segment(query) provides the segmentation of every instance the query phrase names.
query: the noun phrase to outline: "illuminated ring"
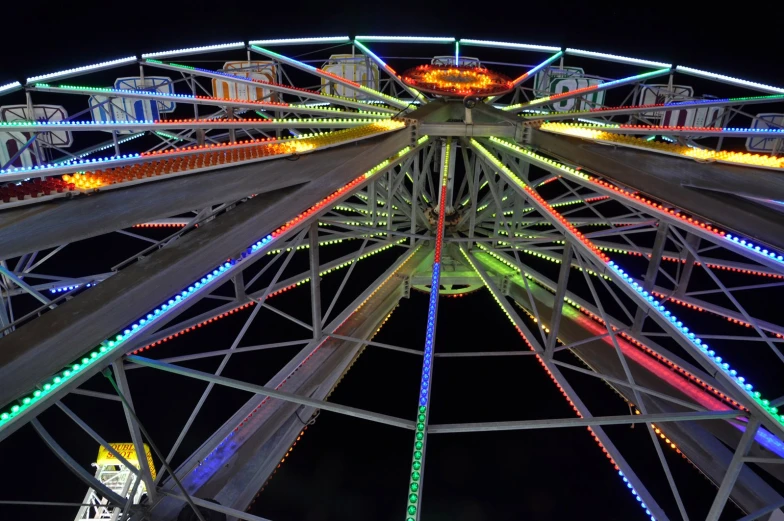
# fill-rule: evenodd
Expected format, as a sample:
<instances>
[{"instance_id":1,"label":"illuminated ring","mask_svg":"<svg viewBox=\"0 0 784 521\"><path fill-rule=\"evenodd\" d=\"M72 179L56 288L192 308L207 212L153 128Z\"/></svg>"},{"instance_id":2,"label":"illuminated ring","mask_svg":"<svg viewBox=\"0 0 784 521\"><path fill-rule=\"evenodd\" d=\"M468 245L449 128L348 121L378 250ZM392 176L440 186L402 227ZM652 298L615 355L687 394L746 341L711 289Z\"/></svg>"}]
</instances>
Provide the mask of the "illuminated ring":
<instances>
[{"instance_id":1,"label":"illuminated ring","mask_svg":"<svg viewBox=\"0 0 784 521\"><path fill-rule=\"evenodd\" d=\"M471 96L484 97L501 95L510 91L514 88L513 81L505 75L480 67L425 65L421 65L403 72L401 78L404 83L421 91L444 96L466 97Z\"/></svg>"}]
</instances>

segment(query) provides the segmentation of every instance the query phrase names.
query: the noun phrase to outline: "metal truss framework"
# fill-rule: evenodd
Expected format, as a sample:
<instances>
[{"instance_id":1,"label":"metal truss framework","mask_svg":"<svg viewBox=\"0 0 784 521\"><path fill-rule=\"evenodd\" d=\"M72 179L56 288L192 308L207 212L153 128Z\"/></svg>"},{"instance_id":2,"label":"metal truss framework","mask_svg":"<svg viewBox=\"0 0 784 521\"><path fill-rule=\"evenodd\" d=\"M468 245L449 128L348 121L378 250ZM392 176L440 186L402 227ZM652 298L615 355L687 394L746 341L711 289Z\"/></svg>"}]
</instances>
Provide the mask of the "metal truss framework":
<instances>
[{"instance_id":1,"label":"metal truss framework","mask_svg":"<svg viewBox=\"0 0 784 521\"><path fill-rule=\"evenodd\" d=\"M180 104L176 118L138 121L130 112L95 124L82 119L87 109L63 121L0 123L19 146L0 171L0 237L9 247L0 253L0 379L0 450L33 429L71 473L90 488L78 510L82 520L91 507L100 519L171 520L186 508L203 521L211 510L236 519L263 520L251 507L259 493L321 411L397 427L414 433L410 480L400 518L422 520L427 438L454 433L586 427L649 520L695 519L685 500L689 479L674 472L666 453L676 451L718 487L705 519L717 521L731 501L749 519L784 519L784 416L777 414L784 397L780 383L784 321L758 302L778 299L784 280L780 238L783 164L774 156L751 160L731 151L732 139L758 135L753 129L726 127L748 105L782 102L782 89L654 62L574 50L466 40L463 45L550 53L515 80L513 93L483 103L428 97L409 86L368 46L382 36L340 40L370 71L373 64L387 75L380 81L359 83L267 47L323 42L274 41L246 46L248 68L260 56L274 65L275 77L262 83L227 70L205 69L148 56L32 80L23 87L28 114L33 114L32 95L93 96L100 105L124 112L117 100ZM577 417L481 423L430 424L430 392L435 357L535 357L573 409ZM365 349L387 349L421 359L422 371L415 416L398 417L333 402L329 396ZM435 338L440 296L461 296L487 290L519 334L521 345L499 350L448 352ZM635 101L648 80L678 72L767 93L763 96L592 106L592 91L624 92ZM148 378L181 378L206 383L171 444L161 447L149 432L159 418L142 406L134 379L142 373ZM524 84L538 72L564 66L564 55L640 65L656 70L560 95L544 96ZM424 348L393 345L372 339L412 289L430 293ZM118 460L129 486L115 491L78 461L56 440L60 428L83 431ZM132 464L68 404L87 399L116 409L138 454L151 446L158 472L143 458ZM634 470L605 426L643 425L670 496L664 501L650 493L653 476ZM144 75L169 73L172 92L61 85L74 74L133 64ZM206 403L222 388L249 393L249 397L206 438L195 433ZM727 108L719 124L698 128L657 126L661 113L695 107ZM606 383L627 404L632 414L593 415L581 377ZM284 350L295 352L274 374L255 381L226 375L242 362ZM187 342L196 331L233 314L236 332L225 347ZM66 269L91 240L111 245L112 255L81 270ZM104 136L75 154L54 144L53 131ZM206 86L209 80L263 92L249 100L217 97ZM287 336L248 344L260 324L276 324ZM0 509L60 504L0 498ZM555 113L555 99L591 109ZM667 137L678 144L647 145L638 135ZM182 55L230 49L219 47L183 50ZM691 163L688 149L712 163ZM89 160L100 150L114 151L110 158ZM568 127L547 127L557 120L574 120ZM720 135L716 148L699 140ZM361 271L371 284L354 283ZM610 153L597 143L615 144Z\"/></svg>"}]
</instances>

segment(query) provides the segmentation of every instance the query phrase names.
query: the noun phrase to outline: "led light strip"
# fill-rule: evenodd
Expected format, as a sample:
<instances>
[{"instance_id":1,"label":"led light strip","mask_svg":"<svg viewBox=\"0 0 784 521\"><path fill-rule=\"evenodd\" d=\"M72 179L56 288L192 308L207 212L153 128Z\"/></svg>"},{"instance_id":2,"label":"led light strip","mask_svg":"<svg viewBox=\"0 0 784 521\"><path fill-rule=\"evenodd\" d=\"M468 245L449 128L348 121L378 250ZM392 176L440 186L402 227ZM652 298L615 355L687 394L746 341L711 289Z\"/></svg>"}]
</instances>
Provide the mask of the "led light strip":
<instances>
[{"instance_id":1,"label":"led light strip","mask_svg":"<svg viewBox=\"0 0 784 521\"><path fill-rule=\"evenodd\" d=\"M233 314L258 303L255 299L221 313L184 328L130 352L127 354L138 354L151 348L161 344ZM285 286L283 286L269 293L266 298L268 299L289 291L310 282L310 277L304 277ZM369 252L360 256L356 260L359 261L403 243L409 239L402 239L400 240ZM355 260L353 259L330 267L320 272L319 275L324 276L353 264ZM273 250L279 252L282 250Z\"/></svg>"},{"instance_id":2,"label":"led light strip","mask_svg":"<svg viewBox=\"0 0 784 521\"><path fill-rule=\"evenodd\" d=\"M600 128L605 132L618 132L626 134L642 134L695 135L725 135L731 137L745 137L755 135L770 135L775 137L784 136L784 129L770 128L726 127L704 127L682 126L671 126L603 123L557 123L570 128L594 129ZM651 141L652 137L645 140Z\"/></svg>"},{"instance_id":3,"label":"led light strip","mask_svg":"<svg viewBox=\"0 0 784 521\"><path fill-rule=\"evenodd\" d=\"M225 262L185 289L119 333L114 338L105 340L100 345L57 375L41 384L41 388L20 399L21 404L14 404L6 411L0 413L0 430L10 422L89 368L104 360L108 354L115 354L123 348L125 343L137 336L139 332L147 329L151 324L165 321L171 309L180 307L181 303L199 292L200 287L211 285L222 278L227 271L239 262L243 262L248 256L252 256L279 238L287 236L305 220L334 204L337 200L351 192L410 152L413 147L407 146L394 155L353 180L250 246L237 258ZM423 136L417 142L418 147L428 140L429 136Z\"/></svg>"},{"instance_id":4,"label":"led light strip","mask_svg":"<svg viewBox=\"0 0 784 521\"><path fill-rule=\"evenodd\" d=\"M31 77L26 80L28 84L40 81L66 77L76 75L90 71L95 71L110 68L127 63L136 62L137 58L134 56L127 57L103 62L96 64L78 67L41 75Z\"/></svg>"},{"instance_id":5,"label":"led light strip","mask_svg":"<svg viewBox=\"0 0 784 521\"><path fill-rule=\"evenodd\" d=\"M361 36L356 36L354 40L360 40L368 42L401 42L424 43L451 43L457 40L453 37L430 37L422 36L424 37L414 36L383 36L363 35Z\"/></svg>"},{"instance_id":6,"label":"led light strip","mask_svg":"<svg viewBox=\"0 0 784 521\"><path fill-rule=\"evenodd\" d=\"M703 78L717 80L721 82L740 86L747 87L765 92L784 93L784 88L772 86L719 74L683 66L678 65L675 70L682 73Z\"/></svg>"},{"instance_id":7,"label":"led light strip","mask_svg":"<svg viewBox=\"0 0 784 521\"><path fill-rule=\"evenodd\" d=\"M638 347L664 364L675 370L694 384L700 385L704 390L712 393L724 402L726 406L716 405L705 398L696 399L693 393L687 392L698 403L711 410L727 410L727 406L745 411L749 410L731 398L693 375L625 333L619 334L630 343ZM761 428L757 433L756 440L766 448L784 457L784 443L774 435ZM606 324L602 319L573 301L565 299L565 301L593 319L600 324ZM745 429L736 423L731 423L732 426L742 431ZM665 374L662 378L667 381L672 380ZM617 331L617 327L612 329Z\"/></svg>"},{"instance_id":8,"label":"led light strip","mask_svg":"<svg viewBox=\"0 0 784 521\"><path fill-rule=\"evenodd\" d=\"M663 62L653 61L628 57L611 54L569 48L568 48L566 50L566 54L570 55L593 58L621 63L641 65L651 67L666 68L671 69L673 64L668 64Z\"/></svg>"},{"instance_id":9,"label":"led light strip","mask_svg":"<svg viewBox=\"0 0 784 521\"><path fill-rule=\"evenodd\" d=\"M346 43L350 42L350 36L329 36L327 37L315 37L299 38L277 39L255 40L251 40L248 44L257 45L283 45L290 44L292 45L318 43Z\"/></svg>"},{"instance_id":10,"label":"led light strip","mask_svg":"<svg viewBox=\"0 0 784 521\"><path fill-rule=\"evenodd\" d=\"M555 54L541 63L537 65L517 78L513 80L513 84L516 86L520 84L530 77L534 76L537 73L542 69L558 59L562 56L564 52L560 51ZM490 99L489 101L492 101L497 98L497 96Z\"/></svg>"},{"instance_id":11,"label":"led light strip","mask_svg":"<svg viewBox=\"0 0 784 521\"><path fill-rule=\"evenodd\" d=\"M556 52L561 51L561 47L548 46L532 44L515 43L483 40L471 39L459 39L460 43L464 45L470 45L486 47L504 48L522 50Z\"/></svg>"},{"instance_id":12,"label":"led light strip","mask_svg":"<svg viewBox=\"0 0 784 521\"><path fill-rule=\"evenodd\" d=\"M440 284L440 266L446 208L446 197L450 158L452 151L452 138L447 138L444 148L444 159L442 163L442 170L439 203L439 215L437 223L433 265L429 301L423 364L420 385L415 438L408 492L408 498L406 510L406 521L418 521L420 516L422 476L424 472L424 456L432 374L432 361Z\"/></svg>"},{"instance_id":13,"label":"led light strip","mask_svg":"<svg viewBox=\"0 0 784 521\"><path fill-rule=\"evenodd\" d=\"M355 40L354 45L358 47L361 51L373 60L389 74L394 77L399 79L396 71L373 52L359 41ZM405 84L401 79L399 84L414 97L414 103L426 103L428 102L427 98L414 88Z\"/></svg>"},{"instance_id":14,"label":"led light strip","mask_svg":"<svg viewBox=\"0 0 784 521\"><path fill-rule=\"evenodd\" d=\"M187 48L149 53L142 54L142 58L154 58L176 56L181 56L206 52L225 50L241 49L245 47L244 42L235 42L231 43L213 45Z\"/></svg>"},{"instance_id":15,"label":"led light strip","mask_svg":"<svg viewBox=\"0 0 784 521\"><path fill-rule=\"evenodd\" d=\"M639 495L625 476L618 465L590 426L586 428L603 451L625 483L652 521L657 521ZM537 353L534 355L571 406L577 416L582 418L583 416L564 388L559 383L548 367L540 355ZM509 312L505 307L498 299L492 291L491 295L512 324L531 351L536 351L531 343L524 333L517 325ZM489 283L471 259L461 247L461 251L468 262L486 286L489 287Z\"/></svg>"},{"instance_id":16,"label":"led light strip","mask_svg":"<svg viewBox=\"0 0 784 521\"><path fill-rule=\"evenodd\" d=\"M618 115L638 113L648 110L652 112L661 112L685 108L705 106L724 106L736 104L754 104L780 101L784 100L784 95L779 94L775 95L731 98L676 101L666 103L635 105L612 106L595 108L587 110L577 110L553 112L531 110L527 111L537 115L524 117L526 120L558 118L559 119L569 119L576 118L582 115Z\"/></svg>"},{"instance_id":17,"label":"led light strip","mask_svg":"<svg viewBox=\"0 0 784 521\"><path fill-rule=\"evenodd\" d=\"M390 113L368 111L352 112L333 107L311 105L302 103L294 104L283 102L246 100L227 98L221 98L199 95L155 92L155 91L65 85L53 86L42 83L36 83L34 90L46 92L61 92L100 95L117 95L127 98L157 100L177 102L192 102L196 104L208 104L226 107L230 106L250 109L256 107L269 110L279 110L288 109L292 112L299 112L330 115L344 114L353 116L376 117L391 117Z\"/></svg>"},{"instance_id":18,"label":"led light strip","mask_svg":"<svg viewBox=\"0 0 784 521\"><path fill-rule=\"evenodd\" d=\"M726 316L718 312L711 309L707 309L700 306L689 303L657 291L652 290L650 293L663 301L667 302L668 301L690 309L702 312L708 312L724 319L731 323L749 328L753 327L752 324L745 321ZM760 325L760 329L766 330L773 334L776 338L784 338L784 335L768 329Z\"/></svg>"},{"instance_id":19,"label":"led light strip","mask_svg":"<svg viewBox=\"0 0 784 521\"><path fill-rule=\"evenodd\" d=\"M274 52L270 50L257 46L251 44L251 50L288 64L295 67L317 75L344 85L358 92L364 92L371 96L397 107L400 109L416 108L404 101L392 96L383 93L324 70Z\"/></svg>"},{"instance_id":20,"label":"led light strip","mask_svg":"<svg viewBox=\"0 0 784 521\"><path fill-rule=\"evenodd\" d=\"M359 41L355 40L354 43L361 51L371 57L379 65L386 70L386 72L394 76L397 76L397 72L393 69L384 61Z\"/></svg>"},{"instance_id":21,"label":"led light strip","mask_svg":"<svg viewBox=\"0 0 784 521\"><path fill-rule=\"evenodd\" d=\"M547 168L554 168L569 175L591 183L603 189L610 189L614 191L615 195L646 206L646 211L651 211L658 215L664 215L671 218L678 218L684 225L697 227L716 236L744 247L750 251L784 266L784 257L781 253L769 250L737 236L727 233L711 224L706 223L682 213L680 210L667 209L662 205L654 201L620 188L612 184L597 178L548 158L540 155L498 138L490 137L491 142L528 157L534 160ZM664 146L670 145L660 144Z\"/></svg>"},{"instance_id":22,"label":"led light strip","mask_svg":"<svg viewBox=\"0 0 784 521\"><path fill-rule=\"evenodd\" d=\"M21 83L17 81L13 81L15 82L10 82L6 84L0 85L0 94L5 93L7 93L18 89L22 87Z\"/></svg>"},{"instance_id":23,"label":"led light strip","mask_svg":"<svg viewBox=\"0 0 784 521\"><path fill-rule=\"evenodd\" d=\"M637 75L619 79L574 90L543 97L527 102L510 105L501 109L505 111L511 111L543 105L551 102L580 96L587 93L601 91L620 86L645 80L650 78L662 76L670 73L670 69L666 68Z\"/></svg>"},{"instance_id":24,"label":"led light strip","mask_svg":"<svg viewBox=\"0 0 784 521\"><path fill-rule=\"evenodd\" d=\"M740 268L730 265L711 263L705 263L706 266L710 268L750 275L780 279L784 279L784 275L768 271L753 270L745 268ZM650 259L651 253L640 253L640 252L602 245L598 247L604 251L625 254L641 257L646 257ZM659 258L664 261L673 262L685 264L687 259L663 255ZM704 263L699 262L694 262L694 266L700 266Z\"/></svg>"},{"instance_id":25,"label":"led light strip","mask_svg":"<svg viewBox=\"0 0 784 521\"><path fill-rule=\"evenodd\" d=\"M49 292L53 294L58 293L62 293L70 291L75 289L80 288L84 285L85 289L94 285L93 283L82 284L78 284L67 286L51 288L50 287Z\"/></svg>"},{"instance_id":26,"label":"led light strip","mask_svg":"<svg viewBox=\"0 0 784 521\"><path fill-rule=\"evenodd\" d=\"M567 229L571 233L612 269L629 287L638 293L648 302L650 307L665 319L670 321L681 334L684 339L689 341L711 362L751 398L775 421L784 427L784 414L779 415L776 407L771 406L769 401L763 398L758 391L753 391L753 386L742 376L726 362L705 344L657 300L630 276L596 247L590 240L585 238L571 226L568 221L536 194L534 198L538 200L551 215L560 221ZM476 140L472 139L472 145L491 160L493 164L513 181L528 191L534 191L528 187L502 163L483 148ZM551 165L555 165L565 171L577 172L557 162L548 160Z\"/></svg>"}]
</instances>

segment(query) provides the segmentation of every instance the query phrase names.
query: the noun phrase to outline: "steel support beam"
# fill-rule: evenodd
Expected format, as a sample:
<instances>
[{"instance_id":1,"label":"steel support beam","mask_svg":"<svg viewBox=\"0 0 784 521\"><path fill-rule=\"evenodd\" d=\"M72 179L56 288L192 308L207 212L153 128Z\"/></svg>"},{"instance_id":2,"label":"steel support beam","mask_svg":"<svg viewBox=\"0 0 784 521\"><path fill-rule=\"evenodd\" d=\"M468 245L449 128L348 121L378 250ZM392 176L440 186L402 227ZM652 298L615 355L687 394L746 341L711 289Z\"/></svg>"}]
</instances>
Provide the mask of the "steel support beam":
<instances>
[{"instance_id":1,"label":"steel support beam","mask_svg":"<svg viewBox=\"0 0 784 521\"><path fill-rule=\"evenodd\" d=\"M731 461L707 516L705 521L718 521L737 478L743 466L745 458L751 446L754 441L755 435L760 426L759 421L752 418L748 423L738 445L735 450L735 453Z\"/></svg>"},{"instance_id":2,"label":"steel support beam","mask_svg":"<svg viewBox=\"0 0 784 521\"><path fill-rule=\"evenodd\" d=\"M52 451L73 473L89 487L94 489L109 501L109 503L117 507L121 508L125 505L126 500L102 483L97 480L69 455L65 451L43 427L37 419L32 419L31 424L44 442Z\"/></svg>"},{"instance_id":3,"label":"steel support beam","mask_svg":"<svg viewBox=\"0 0 784 521\"><path fill-rule=\"evenodd\" d=\"M412 421L356 408L308 398L281 391L271 388L203 372L134 355L130 355L126 359L139 365L212 383L226 386L264 396L268 396L286 401L363 419L410 430L414 430L414 422Z\"/></svg>"}]
</instances>

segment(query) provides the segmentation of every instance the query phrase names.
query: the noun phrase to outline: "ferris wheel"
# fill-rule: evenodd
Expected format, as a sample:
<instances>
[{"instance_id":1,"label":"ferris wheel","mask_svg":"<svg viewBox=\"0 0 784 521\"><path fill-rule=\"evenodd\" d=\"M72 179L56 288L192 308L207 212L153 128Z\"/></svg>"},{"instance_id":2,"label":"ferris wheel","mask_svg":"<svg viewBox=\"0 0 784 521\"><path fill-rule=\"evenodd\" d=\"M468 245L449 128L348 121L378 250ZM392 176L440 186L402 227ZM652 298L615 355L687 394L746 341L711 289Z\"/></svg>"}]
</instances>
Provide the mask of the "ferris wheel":
<instances>
[{"instance_id":1,"label":"ferris wheel","mask_svg":"<svg viewBox=\"0 0 784 521\"><path fill-rule=\"evenodd\" d=\"M149 53L41 75L0 87L0 461L12 461L31 450L54 454L58 468L37 473L0 497L0 518L266 521L267 486L322 415L347 417L408 434L405 460L396 463L400 480L397 518L407 521L438 519L425 494L438 474L426 450L435 437L579 429L607 459L603 472L633 499L640 520L784 520L783 319L780 310L784 272L784 88L681 65L572 48L444 37L348 36L259 40ZM573 415L476 422L469 410L461 423L431 421L433 387L451 368L438 358L537 366ZM331 395L357 362L379 351L418 368L403 416L338 402ZM503 317L517 344L496 344L482 322L491 312ZM636 425L638 450L650 451L657 477L628 450L627 430ZM516 403L523 396L499 396L471 381L462 390ZM708 502L691 496L695 478L713 484ZM408 306L421 321L397 320L395 309ZM481 330L482 345L440 338L475 338ZM463 306L470 321L443 311ZM63 490L79 490L78 498L64 499ZM514 518L531 516L524 504Z\"/></svg>"}]
</instances>

